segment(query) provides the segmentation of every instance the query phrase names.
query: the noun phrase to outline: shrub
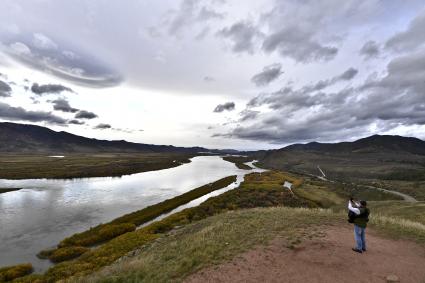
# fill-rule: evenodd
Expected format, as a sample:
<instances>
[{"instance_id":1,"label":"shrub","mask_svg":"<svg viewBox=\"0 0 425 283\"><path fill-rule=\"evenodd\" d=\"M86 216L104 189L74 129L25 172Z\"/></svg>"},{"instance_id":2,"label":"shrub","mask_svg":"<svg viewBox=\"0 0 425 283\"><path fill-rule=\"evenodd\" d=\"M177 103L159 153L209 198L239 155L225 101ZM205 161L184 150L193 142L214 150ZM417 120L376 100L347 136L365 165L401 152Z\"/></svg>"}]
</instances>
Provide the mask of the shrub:
<instances>
[{"instance_id":1,"label":"shrub","mask_svg":"<svg viewBox=\"0 0 425 283\"><path fill-rule=\"evenodd\" d=\"M32 273L33 269L32 265L29 263L25 263L27 264L22 264L0 268L0 282L4 282L11 281L17 278L22 277L31 273Z\"/></svg>"},{"instance_id":2,"label":"shrub","mask_svg":"<svg viewBox=\"0 0 425 283\"><path fill-rule=\"evenodd\" d=\"M64 239L59 245L60 248L68 247L73 246L88 246L100 243L109 240L118 236L125 233L133 231L136 229L136 225L131 223L123 223L121 224L104 224L100 226L91 229L85 232L73 235L69 238Z\"/></svg>"},{"instance_id":3,"label":"shrub","mask_svg":"<svg viewBox=\"0 0 425 283\"><path fill-rule=\"evenodd\" d=\"M61 262L66 260L70 260L76 258L91 249L84 247L74 246L76 247L66 247L57 249L52 252L48 257L52 262L56 263Z\"/></svg>"}]
</instances>

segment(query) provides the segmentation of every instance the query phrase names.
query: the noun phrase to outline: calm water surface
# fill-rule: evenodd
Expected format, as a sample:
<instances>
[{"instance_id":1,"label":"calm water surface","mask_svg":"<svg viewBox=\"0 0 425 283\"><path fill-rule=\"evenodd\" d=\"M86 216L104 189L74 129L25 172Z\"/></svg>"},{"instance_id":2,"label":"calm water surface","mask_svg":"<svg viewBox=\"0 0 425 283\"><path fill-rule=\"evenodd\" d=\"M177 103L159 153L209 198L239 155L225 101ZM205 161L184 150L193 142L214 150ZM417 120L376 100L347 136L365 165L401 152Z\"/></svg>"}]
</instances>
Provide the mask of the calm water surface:
<instances>
[{"instance_id":1,"label":"calm water surface","mask_svg":"<svg viewBox=\"0 0 425 283\"><path fill-rule=\"evenodd\" d=\"M38 259L35 255L41 250L55 246L61 239L101 223L107 222L122 215L162 201L208 183L230 175L238 175L238 182L242 181L245 174L255 171L263 171L258 169L250 171L238 169L234 164L227 162L216 156L204 156L192 158L190 163L168 169L116 177L89 178L66 180L39 179L21 180L0 180L0 188L15 187L23 188L22 190L0 194L0 267L17 263L30 262L34 265L36 272L44 271L51 264L47 261ZM212 193L188 204L178 209L199 204L207 198L238 186L234 183L228 187Z\"/></svg>"}]
</instances>

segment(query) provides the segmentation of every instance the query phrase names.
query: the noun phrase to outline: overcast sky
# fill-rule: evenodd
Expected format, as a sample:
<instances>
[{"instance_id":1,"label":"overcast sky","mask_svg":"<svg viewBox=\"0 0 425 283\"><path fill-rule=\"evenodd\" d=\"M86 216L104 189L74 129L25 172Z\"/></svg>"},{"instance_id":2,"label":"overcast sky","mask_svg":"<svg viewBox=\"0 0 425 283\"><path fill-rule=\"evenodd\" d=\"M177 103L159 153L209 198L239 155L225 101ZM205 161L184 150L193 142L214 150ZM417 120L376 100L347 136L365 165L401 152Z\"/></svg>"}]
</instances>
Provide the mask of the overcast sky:
<instances>
[{"instance_id":1,"label":"overcast sky","mask_svg":"<svg viewBox=\"0 0 425 283\"><path fill-rule=\"evenodd\" d=\"M356 139L374 134L396 134L425 138L425 5L423 1L360 0L214 0L206 1L184 0L31 0L2 0L0 6L0 121L36 124L85 136L106 139L123 139L136 142L217 148L254 149L278 148L291 143L312 141L331 142Z\"/></svg>"}]
</instances>

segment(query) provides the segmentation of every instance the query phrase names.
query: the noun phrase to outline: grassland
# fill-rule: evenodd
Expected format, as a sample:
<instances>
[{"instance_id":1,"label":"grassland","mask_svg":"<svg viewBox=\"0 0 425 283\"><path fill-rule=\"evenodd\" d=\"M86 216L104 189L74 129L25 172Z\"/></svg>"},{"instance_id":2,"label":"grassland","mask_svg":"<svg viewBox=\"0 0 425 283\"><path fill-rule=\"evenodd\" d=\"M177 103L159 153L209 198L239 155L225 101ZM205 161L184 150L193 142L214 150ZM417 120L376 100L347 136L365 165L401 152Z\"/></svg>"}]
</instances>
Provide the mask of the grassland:
<instances>
[{"instance_id":1,"label":"grassland","mask_svg":"<svg viewBox=\"0 0 425 283\"><path fill-rule=\"evenodd\" d=\"M376 179L372 180L363 180L364 183L372 184L372 185L386 189L393 190L409 195L420 201L425 201L425 180L414 181L396 180L381 180Z\"/></svg>"},{"instance_id":2,"label":"grassland","mask_svg":"<svg viewBox=\"0 0 425 283\"><path fill-rule=\"evenodd\" d=\"M226 156L222 158L224 159L224 160L235 164L238 168L244 170L248 170L252 169L251 167L243 163L249 162L254 160L253 159L252 157L242 156Z\"/></svg>"},{"instance_id":3,"label":"grassland","mask_svg":"<svg viewBox=\"0 0 425 283\"><path fill-rule=\"evenodd\" d=\"M111 153L107 154L74 154L59 158L38 155L0 154L0 178L5 179L20 179L43 178L71 178L94 177L119 176L141 172L164 169L178 166L184 163L190 162L189 160L193 155L184 154L162 153L144 154L146 153L134 153L130 154L120 153Z\"/></svg>"},{"instance_id":4,"label":"grassland","mask_svg":"<svg viewBox=\"0 0 425 283\"><path fill-rule=\"evenodd\" d=\"M12 280L26 275L31 273L33 270L33 268L31 264L21 264L19 265L11 266L0 268L0 282L5 282L12 281Z\"/></svg>"},{"instance_id":5,"label":"grassland","mask_svg":"<svg viewBox=\"0 0 425 283\"><path fill-rule=\"evenodd\" d=\"M401 200L401 197L390 193L381 191L361 185L351 184L345 184L337 182L329 182L307 176L303 176L304 181L301 186L296 187L292 190L296 195L313 203L318 207L327 208L346 203L346 202L350 197L354 197L356 199L361 199L369 201Z\"/></svg>"}]
</instances>

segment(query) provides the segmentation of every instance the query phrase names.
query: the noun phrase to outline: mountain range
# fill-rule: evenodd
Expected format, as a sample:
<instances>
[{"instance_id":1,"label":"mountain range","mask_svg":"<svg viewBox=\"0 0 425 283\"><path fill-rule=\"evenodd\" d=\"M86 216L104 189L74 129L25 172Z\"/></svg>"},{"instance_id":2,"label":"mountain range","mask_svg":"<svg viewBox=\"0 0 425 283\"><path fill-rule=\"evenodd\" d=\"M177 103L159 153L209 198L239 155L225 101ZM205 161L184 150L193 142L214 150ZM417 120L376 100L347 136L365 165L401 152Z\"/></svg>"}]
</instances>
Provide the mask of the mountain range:
<instances>
[{"instance_id":1,"label":"mountain range","mask_svg":"<svg viewBox=\"0 0 425 283\"><path fill-rule=\"evenodd\" d=\"M108 141L110 140L100 140L92 138L88 138L76 135L63 131L57 132L45 127L32 125L4 122L0 124L0 152L29 153L66 153L111 152L145 152L149 153L168 152L191 153L206 152L211 150L200 147L177 147L170 145L155 145L129 142L122 140Z\"/></svg>"}]
</instances>

